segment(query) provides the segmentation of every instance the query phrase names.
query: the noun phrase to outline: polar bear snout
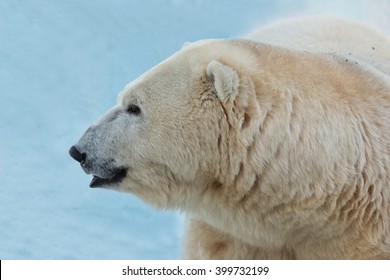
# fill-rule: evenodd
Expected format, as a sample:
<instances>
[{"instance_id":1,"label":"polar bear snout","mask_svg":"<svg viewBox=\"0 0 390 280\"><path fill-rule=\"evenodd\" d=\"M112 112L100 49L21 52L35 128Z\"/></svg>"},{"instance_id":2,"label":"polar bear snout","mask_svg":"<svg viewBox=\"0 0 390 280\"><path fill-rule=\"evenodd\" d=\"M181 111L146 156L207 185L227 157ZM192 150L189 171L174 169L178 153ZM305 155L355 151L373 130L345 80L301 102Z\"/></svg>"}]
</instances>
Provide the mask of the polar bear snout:
<instances>
[{"instance_id":1,"label":"polar bear snout","mask_svg":"<svg viewBox=\"0 0 390 280\"><path fill-rule=\"evenodd\" d=\"M96 169L97 164L91 159L91 156L87 156L87 154L83 149L76 145L73 145L69 150L69 155L75 160L80 163L81 166L84 171L88 174L94 173L93 172L93 170Z\"/></svg>"},{"instance_id":2,"label":"polar bear snout","mask_svg":"<svg viewBox=\"0 0 390 280\"><path fill-rule=\"evenodd\" d=\"M69 148L69 155L75 160L80 163L83 170L88 174L92 174L93 178L90 184L90 188L101 187L112 186L120 183L127 174L127 168L123 167L118 167L115 165L113 160L109 160L105 159L97 158L92 155L88 156L89 155L76 145Z\"/></svg>"},{"instance_id":3,"label":"polar bear snout","mask_svg":"<svg viewBox=\"0 0 390 280\"><path fill-rule=\"evenodd\" d=\"M77 161L82 164L85 163L86 158L86 154L84 153L79 152L79 150L74 146L72 146L69 151L70 156Z\"/></svg>"}]
</instances>

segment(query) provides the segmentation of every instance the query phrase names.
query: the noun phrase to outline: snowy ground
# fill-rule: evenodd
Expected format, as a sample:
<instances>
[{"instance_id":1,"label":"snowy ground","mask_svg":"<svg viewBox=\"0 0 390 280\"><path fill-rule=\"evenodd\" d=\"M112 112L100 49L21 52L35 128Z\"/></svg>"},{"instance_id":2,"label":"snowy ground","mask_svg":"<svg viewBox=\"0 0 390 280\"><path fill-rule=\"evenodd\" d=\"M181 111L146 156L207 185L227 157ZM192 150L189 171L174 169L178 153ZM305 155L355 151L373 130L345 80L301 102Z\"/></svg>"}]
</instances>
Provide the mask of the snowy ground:
<instances>
[{"instance_id":1,"label":"snowy ground","mask_svg":"<svg viewBox=\"0 0 390 280\"><path fill-rule=\"evenodd\" d=\"M88 1L74 0L0 0L0 213L0 259L175 259L180 257L184 220L177 212L158 212L131 195L87 188L90 179L68 155L68 148L76 142L86 128L106 110L115 103L117 93L130 81L180 48L184 41L192 41L204 38L236 37L249 32L259 25L281 18L306 14L327 14L347 17L374 25L390 34L390 0L368 1L351 0L305 1L253 1L207 1L173 0L169 1L93 0Z\"/></svg>"}]
</instances>

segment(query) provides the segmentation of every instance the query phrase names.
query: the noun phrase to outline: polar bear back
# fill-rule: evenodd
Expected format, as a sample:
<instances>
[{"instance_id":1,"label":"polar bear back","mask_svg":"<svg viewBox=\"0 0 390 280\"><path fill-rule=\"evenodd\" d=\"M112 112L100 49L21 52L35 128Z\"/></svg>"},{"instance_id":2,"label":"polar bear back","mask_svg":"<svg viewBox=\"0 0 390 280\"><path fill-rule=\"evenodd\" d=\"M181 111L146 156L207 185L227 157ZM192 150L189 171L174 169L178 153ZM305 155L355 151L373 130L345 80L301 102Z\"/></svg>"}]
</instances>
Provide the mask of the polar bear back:
<instances>
[{"instance_id":1,"label":"polar bear back","mask_svg":"<svg viewBox=\"0 0 390 280\"><path fill-rule=\"evenodd\" d=\"M268 25L246 36L248 39L286 48L313 53L335 54L344 57L348 61L357 61L374 67L386 75L390 76L390 50L388 47L390 44L390 39L381 33L373 29L355 22L343 19L339 19L330 17L303 17L305 18L283 20L275 24Z\"/></svg>"}]
</instances>

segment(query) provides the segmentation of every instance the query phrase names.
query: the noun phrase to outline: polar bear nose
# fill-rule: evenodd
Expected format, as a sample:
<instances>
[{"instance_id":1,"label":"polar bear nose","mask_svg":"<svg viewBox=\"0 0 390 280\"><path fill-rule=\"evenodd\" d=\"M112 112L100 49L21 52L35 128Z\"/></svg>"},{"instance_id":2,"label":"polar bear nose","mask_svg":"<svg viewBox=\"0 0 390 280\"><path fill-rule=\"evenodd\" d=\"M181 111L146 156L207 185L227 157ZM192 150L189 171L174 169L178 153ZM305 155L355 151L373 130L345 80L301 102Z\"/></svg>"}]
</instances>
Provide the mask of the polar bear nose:
<instances>
[{"instance_id":1,"label":"polar bear nose","mask_svg":"<svg viewBox=\"0 0 390 280\"><path fill-rule=\"evenodd\" d=\"M72 146L69 151L70 156L77 161L81 163L84 163L86 158L86 154L84 153L80 153L78 149L74 146Z\"/></svg>"}]
</instances>

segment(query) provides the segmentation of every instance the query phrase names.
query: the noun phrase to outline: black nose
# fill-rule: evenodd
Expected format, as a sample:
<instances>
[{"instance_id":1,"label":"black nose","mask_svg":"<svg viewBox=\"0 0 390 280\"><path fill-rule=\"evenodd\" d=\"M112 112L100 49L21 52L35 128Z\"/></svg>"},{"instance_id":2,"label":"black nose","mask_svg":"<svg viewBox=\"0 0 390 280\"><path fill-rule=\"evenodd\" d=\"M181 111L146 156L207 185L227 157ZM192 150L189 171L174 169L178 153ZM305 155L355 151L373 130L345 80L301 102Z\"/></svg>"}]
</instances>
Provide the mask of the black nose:
<instances>
[{"instance_id":1,"label":"black nose","mask_svg":"<svg viewBox=\"0 0 390 280\"><path fill-rule=\"evenodd\" d=\"M81 163L85 161L86 155L85 153L80 153L75 146L72 146L69 151L70 156L77 161Z\"/></svg>"}]
</instances>

